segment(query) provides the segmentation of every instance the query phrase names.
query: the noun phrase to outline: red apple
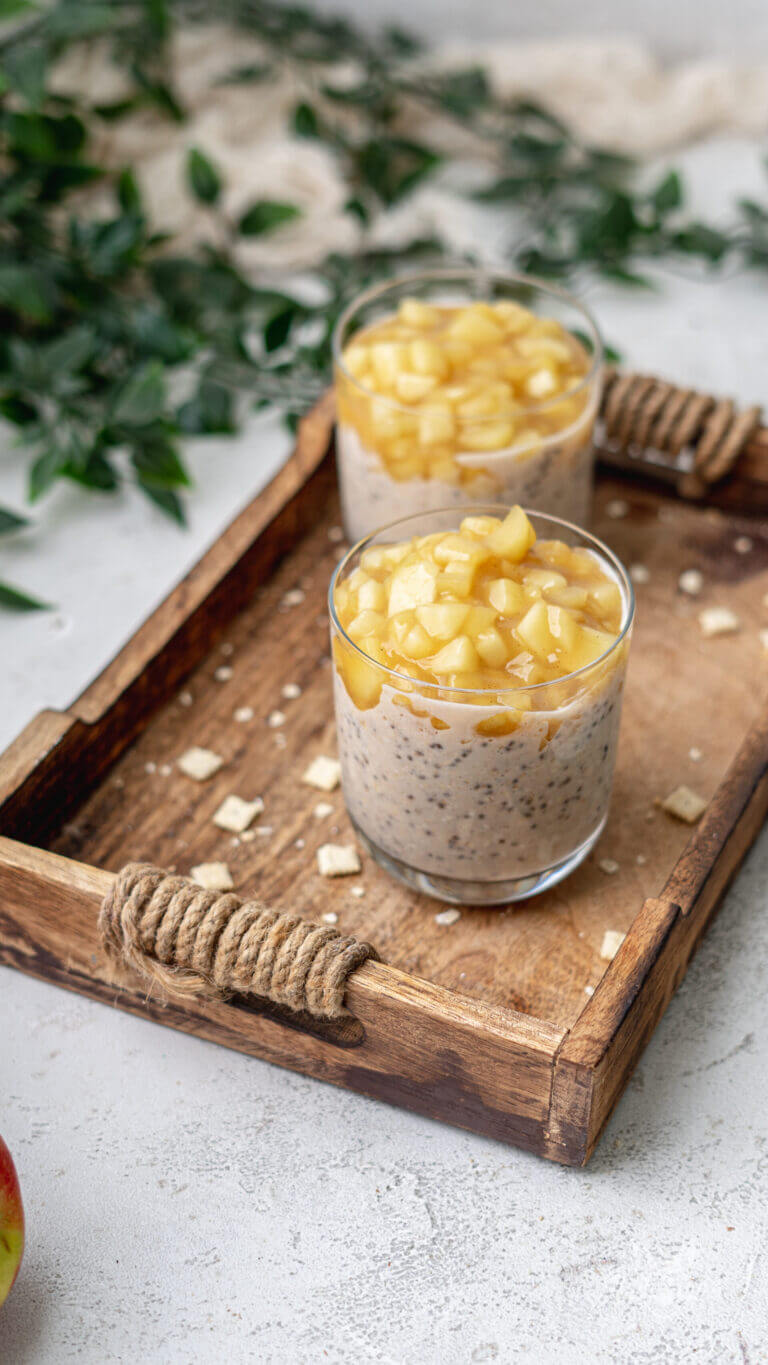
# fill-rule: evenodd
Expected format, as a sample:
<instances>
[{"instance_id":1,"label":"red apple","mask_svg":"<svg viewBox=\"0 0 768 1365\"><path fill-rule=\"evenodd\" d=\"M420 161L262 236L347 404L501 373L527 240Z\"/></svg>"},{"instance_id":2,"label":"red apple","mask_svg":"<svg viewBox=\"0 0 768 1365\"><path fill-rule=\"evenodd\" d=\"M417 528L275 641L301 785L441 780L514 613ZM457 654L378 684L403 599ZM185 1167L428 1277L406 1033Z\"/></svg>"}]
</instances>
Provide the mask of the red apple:
<instances>
[{"instance_id":1,"label":"red apple","mask_svg":"<svg viewBox=\"0 0 768 1365\"><path fill-rule=\"evenodd\" d=\"M10 1153L4 1141L0 1137L0 1306L4 1302L15 1281L21 1261L24 1247L24 1215L17 1173Z\"/></svg>"}]
</instances>

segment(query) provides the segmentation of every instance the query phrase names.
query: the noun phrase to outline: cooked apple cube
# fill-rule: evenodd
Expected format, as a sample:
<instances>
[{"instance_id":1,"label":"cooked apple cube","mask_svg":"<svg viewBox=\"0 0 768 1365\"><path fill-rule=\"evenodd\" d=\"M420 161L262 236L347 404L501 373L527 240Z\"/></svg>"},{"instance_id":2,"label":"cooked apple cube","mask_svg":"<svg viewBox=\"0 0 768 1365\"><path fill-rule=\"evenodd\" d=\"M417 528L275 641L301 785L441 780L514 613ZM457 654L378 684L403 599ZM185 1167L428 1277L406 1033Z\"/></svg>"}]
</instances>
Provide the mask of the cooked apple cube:
<instances>
[{"instance_id":1,"label":"cooked apple cube","mask_svg":"<svg viewBox=\"0 0 768 1365\"><path fill-rule=\"evenodd\" d=\"M354 639L371 636L383 637L386 629L386 618L381 614L371 610L364 610L356 616L347 628L347 633Z\"/></svg>"},{"instance_id":2,"label":"cooked apple cube","mask_svg":"<svg viewBox=\"0 0 768 1365\"><path fill-rule=\"evenodd\" d=\"M399 305L398 314L400 321L409 327L426 328L433 328L441 322L442 318L440 310L416 299L405 298Z\"/></svg>"},{"instance_id":3,"label":"cooked apple cube","mask_svg":"<svg viewBox=\"0 0 768 1365\"><path fill-rule=\"evenodd\" d=\"M526 586L534 586L542 594L547 593L553 589L567 588L567 579L560 573L553 569L535 568L526 572L523 576L523 581Z\"/></svg>"},{"instance_id":4,"label":"cooked apple cube","mask_svg":"<svg viewBox=\"0 0 768 1365\"><path fill-rule=\"evenodd\" d=\"M479 515L464 517L459 528L462 534L484 538L501 525L500 519L496 517Z\"/></svg>"},{"instance_id":5,"label":"cooked apple cube","mask_svg":"<svg viewBox=\"0 0 768 1365\"><path fill-rule=\"evenodd\" d=\"M487 545L493 554L509 559L514 563L519 563L524 557L529 548L535 543L535 532L528 518L522 508L514 507L507 515L501 525L488 536Z\"/></svg>"},{"instance_id":6,"label":"cooked apple cube","mask_svg":"<svg viewBox=\"0 0 768 1365\"><path fill-rule=\"evenodd\" d=\"M401 611L436 601L438 569L427 560L420 563L404 565L396 570L392 577L389 596L388 612L391 617Z\"/></svg>"},{"instance_id":7,"label":"cooked apple cube","mask_svg":"<svg viewBox=\"0 0 768 1365\"><path fill-rule=\"evenodd\" d=\"M477 566L476 562L452 561L446 565L438 580L439 591L449 593L461 598L468 598L471 592Z\"/></svg>"},{"instance_id":8,"label":"cooked apple cube","mask_svg":"<svg viewBox=\"0 0 768 1365\"><path fill-rule=\"evenodd\" d=\"M440 651L432 660L432 666L435 674L462 673L476 669L478 665L478 655L472 642L465 634L455 638Z\"/></svg>"},{"instance_id":9,"label":"cooked apple cube","mask_svg":"<svg viewBox=\"0 0 768 1365\"><path fill-rule=\"evenodd\" d=\"M483 310L482 306L470 305L458 311L450 325L450 335L455 339L466 342L473 346L488 346L501 341L504 334L503 325Z\"/></svg>"},{"instance_id":10,"label":"cooked apple cube","mask_svg":"<svg viewBox=\"0 0 768 1365\"><path fill-rule=\"evenodd\" d=\"M499 578L491 581L487 586L487 594L490 604L501 616L512 617L525 609L527 605L527 600L521 584L509 578Z\"/></svg>"},{"instance_id":11,"label":"cooked apple cube","mask_svg":"<svg viewBox=\"0 0 768 1365\"><path fill-rule=\"evenodd\" d=\"M403 640L400 649L403 655L412 660L421 660L434 652L435 646L434 642L421 624L417 621L411 628Z\"/></svg>"},{"instance_id":12,"label":"cooked apple cube","mask_svg":"<svg viewBox=\"0 0 768 1365\"><path fill-rule=\"evenodd\" d=\"M437 602L417 607L415 613L418 621L430 636L447 640L452 639L460 633L470 609L467 604L448 602Z\"/></svg>"},{"instance_id":13,"label":"cooked apple cube","mask_svg":"<svg viewBox=\"0 0 768 1365\"><path fill-rule=\"evenodd\" d=\"M435 341L427 338L421 338L411 341L409 348L410 366L416 373L433 376L439 379L446 377L448 370L448 361L443 350Z\"/></svg>"},{"instance_id":14,"label":"cooked apple cube","mask_svg":"<svg viewBox=\"0 0 768 1365\"><path fill-rule=\"evenodd\" d=\"M423 407L419 416L418 427L418 438L421 446L433 446L452 439L454 431L454 417L450 405L434 403Z\"/></svg>"},{"instance_id":15,"label":"cooked apple cube","mask_svg":"<svg viewBox=\"0 0 768 1365\"><path fill-rule=\"evenodd\" d=\"M408 404L418 403L429 395L434 389L437 383L436 376L420 375L405 372L399 374L395 382L395 390L398 398Z\"/></svg>"},{"instance_id":16,"label":"cooked apple cube","mask_svg":"<svg viewBox=\"0 0 768 1365\"><path fill-rule=\"evenodd\" d=\"M503 667L508 658L508 648L503 638L497 629L492 626L479 632L474 638L475 647L482 661L490 667L499 668Z\"/></svg>"},{"instance_id":17,"label":"cooked apple cube","mask_svg":"<svg viewBox=\"0 0 768 1365\"><path fill-rule=\"evenodd\" d=\"M385 590L382 584L376 580L370 578L357 590L358 606L361 611L366 610L377 612L385 612L387 603Z\"/></svg>"},{"instance_id":18,"label":"cooked apple cube","mask_svg":"<svg viewBox=\"0 0 768 1365\"><path fill-rule=\"evenodd\" d=\"M408 347L404 343L388 342L380 342L370 346L370 358L377 379L380 383L389 387L393 387L399 374L408 367L409 356Z\"/></svg>"}]
</instances>

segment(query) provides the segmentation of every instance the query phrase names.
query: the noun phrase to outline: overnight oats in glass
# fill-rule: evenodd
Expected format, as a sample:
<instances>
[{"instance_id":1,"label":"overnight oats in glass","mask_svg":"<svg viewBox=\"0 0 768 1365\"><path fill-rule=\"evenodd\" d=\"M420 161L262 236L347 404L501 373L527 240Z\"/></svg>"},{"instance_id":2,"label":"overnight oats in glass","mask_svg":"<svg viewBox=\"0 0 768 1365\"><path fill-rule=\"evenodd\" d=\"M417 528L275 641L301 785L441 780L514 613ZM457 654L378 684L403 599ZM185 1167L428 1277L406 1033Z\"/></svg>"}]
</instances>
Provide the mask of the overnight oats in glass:
<instances>
[{"instance_id":1,"label":"overnight oats in glass","mask_svg":"<svg viewBox=\"0 0 768 1365\"><path fill-rule=\"evenodd\" d=\"M602 346L591 315L569 294L531 278L478 269L458 269L407 277L372 289L358 298L339 320L333 341L337 411L336 453L345 532L352 543L399 518L419 511L489 502L527 505L583 526L589 519L593 470L593 434L602 385Z\"/></svg>"},{"instance_id":2,"label":"overnight oats in glass","mask_svg":"<svg viewBox=\"0 0 768 1365\"><path fill-rule=\"evenodd\" d=\"M464 516L451 509L417 515L393 524L354 547L336 568L330 591L335 708L344 798L360 839L379 863L415 889L463 904L498 904L533 894L557 883L580 863L597 841L607 818L634 608L632 586L621 564L601 542L556 517L483 506Z\"/></svg>"}]
</instances>

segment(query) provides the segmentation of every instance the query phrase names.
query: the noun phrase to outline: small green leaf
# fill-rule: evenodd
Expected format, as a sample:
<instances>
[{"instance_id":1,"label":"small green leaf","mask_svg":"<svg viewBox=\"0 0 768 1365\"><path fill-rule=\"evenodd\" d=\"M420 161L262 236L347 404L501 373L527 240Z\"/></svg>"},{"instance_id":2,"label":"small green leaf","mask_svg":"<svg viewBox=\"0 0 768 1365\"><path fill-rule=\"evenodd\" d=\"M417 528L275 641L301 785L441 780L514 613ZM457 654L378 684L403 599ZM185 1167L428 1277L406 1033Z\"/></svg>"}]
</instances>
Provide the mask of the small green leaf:
<instances>
[{"instance_id":1,"label":"small green leaf","mask_svg":"<svg viewBox=\"0 0 768 1365\"><path fill-rule=\"evenodd\" d=\"M0 581L0 607L10 610L21 612L27 612L52 609L49 604L4 581Z\"/></svg>"},{"instance_id":2,"label":"small green leaf","mask_svg":"<svg viewBox=\"0 0 768 1365\"><path fill-rule=\"evenodd\" d=\"M683 192L681 179L677 171L670 170L652 192L651 201L658 215L661 216L681 206L683 202Z\"/></svg>"},{"instance_id":3,"label":"small green leaf","mask_svg":"<svg viewBox=\"0 0 768 1365\"><path fill-rule=\"evenodd\" d=\"M198 148L192 148L188 151L186 166L187 182L194 196L202 203L210 205L216 203L219 198L221 190L221 179L219 173L209 159Z\"/></svg>"},{"instance_id":4,"label":"small green leaf","mask_svg":"<svg viewBox=\"0 0 768 1365\"><path fill-rule=\"evenodd\" d=\"M28 479L28 497L30 502L35 502L46 492L60 475L65 459L60 449L52 445L35 460L30 469Z\"/></svg>"},{"instance_id":5,"label":"small green leaf","mask_svg":"<svg viewBox=\"0 0 768 1365\"><path fill-rule=\"evenodd\" d=\"M271 353L283 346L287 340L296 317L298 310L293 303L274 314L268 321L264 329L264 345L267 353Z\"/></svg>"},{"instance_id":6,"label":"small green leaf","mask_svg":"<svg viewBox=\"0 0 768 1365\"><path fill-rule=\"evenodd\" d=\"M165 403L165 389L164 366L158 361L150 361L143 365L125 381L118 392L113 404L111 417L114 424L131 427L147 425L159 419L163 414Z\"/></svg>"},{"instance_id":7,"label":"small green leaf","mask_svg":"<svg viewBox=\"0 0 768 1365\"><path fill-rule=\"evenodd\" d=\"M44 97L48 55L47 48L41 44L8 51L2 60L2 73L10 87L17 91L30 105L38 105Z\"/></svg>"},{"instance_id":8,"label":"small green leaf","mask_svg":"<svg viewBox=\"0 0 768 1365\"><path fill-rule=\"evenodd\" d=\"M183 503L176 493L171 490L157 487L151 484L146 483L140 477L139 484L145 495L169 517L183 527L187 524Z\"/></svg>"},{"instance_id":9,"label":"small green leaf","mask_svg":"<svg viewBox=\"0 0 768 1365\"><path fill-rule=\"evenodd\" d=\"M29 519L1 505L0 506L0 534L8 534L25 526L29 525Z\"/></svg>"},{"instance_id":10,"label":"small green leaf","mask_svg":"<svg viewBox=\"0 0 768 1365\"><path fill-rule=\"evenodd\" d=\"M4 21L36 8L29 0L0 0L0 21Z\"/></svg>"},{"instance_id":11,"label":"small green leaf","mask_svg":"<svg viewBox=\"0 0 768 1365\"><path fill-rule=\"evenodd\" d=\"M189 476L181 461L172 439L164 434L150 435L145 441L135 445L132 451L131 459L143 486L161 489L168 489L191 486Z\"/></svg>"},{"instance_id":12,"label":"small green leaf","mask_svg":"<svg viewBox=\"0 0 768 1365\"><path fill-rule=\"evenodd\" d=\"M117 193L119 205L125 213L137 215L142 214L142 199L138 184L131 167L126 167L120 172L117 183Z\"/></svg>"},{"instance_id":13,"label":"small green leaf","mask_svg":"<svg viewBox=\"0 0 768 1365\"><path fill-rule=\"evenodd\" d=\"M250 206L241 217L238 224L238 231L245 236L257 236L273 231L280 226L301 216L301 210L293 204L265 199L257 201Z\"/></svg>"},{"instance_id":14,"label":"small green leaf","mask_svg":"<svg viewBox=\"0 0 768 1365\"><path fill-rule=\"evenodd\" d=\"M50 298L45 279L33 266L4 264L0 268L0 306L13 310L32 322L39 323L48 323L51 318Z\"/></svg>"},{"instance_id":15,"label":"small green leaf","mask_svg":"<svg viewBox=\"0 0 768 1365\"><path fill-rule=\"evenodd\" d=\"M295 106L293 114L293 129L297 136L304 138L316 138L320 136L320 125L318 116L313 106L306 102L301 102Z\"/></svg>"},{"instance_id":16,"label":"small green leaf","mask_svg":"<svg viewBox=\"0 0 768 1365\"><path fill-rule=\"evenodd\" d=\"M214 434L231 434L236 430L232 392L209 378L203 378L192 398L180 406L178 413L178 420L180 428L184 433L201 435Z\"/></svg>"},{"instance_id":17,"label":"small green leaf","mask_svg":"<svg viewBox=\"0 0 768 1365\"><path fill-rule=\"evenodd\" d=\"M92 357L96 346L96 335L94 330L89 324L82 324L71 328L53 341L45 345L44 360L50 372L60 377L61 373L69 374L80 371Z\"/></svg>"}]
</instances>

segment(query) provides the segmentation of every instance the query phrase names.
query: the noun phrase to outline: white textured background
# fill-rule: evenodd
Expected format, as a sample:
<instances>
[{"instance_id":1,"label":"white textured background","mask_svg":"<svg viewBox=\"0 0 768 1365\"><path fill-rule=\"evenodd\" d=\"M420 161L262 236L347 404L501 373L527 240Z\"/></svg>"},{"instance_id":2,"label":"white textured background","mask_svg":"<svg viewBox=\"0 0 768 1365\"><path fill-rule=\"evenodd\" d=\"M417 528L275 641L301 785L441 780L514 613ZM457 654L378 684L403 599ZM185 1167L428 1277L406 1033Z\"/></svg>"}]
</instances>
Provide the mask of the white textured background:
<instances>
[{"instance_id":1,"label":"white textured background","mask_svg":"<svg viewBox=\"0 0 768 1365\"><path fill-rule=\"evenodd\" d=\"M206 1364L223 1360L281 1365L381 1361L388 1365L446 1365L522 1359L537 1365L757 1364L768 1360L768 1049L764 1004L768 990L768 837L763 835L651 1044L587 1171L562 1170L513 1150L311 1082L0 970L0 1127L18 1161L28 1214L28 1249L21 1278L0 1317L0 1365ZM41 529L13 559L16 576L59 603L54 615L1 620L0 732L4 743L42 704L65 706L277 465L287 446L275 423L259 422L237 443L200 443L191 456L199 486L185 536L123 501L88 504L64 489L44 509ZM606 333L634 363L750 400L766 396L766 277L703 283L668 276L655 297L595 288L591 298ZM662 5L656 0L642 10L611 6L611 23L635 21L670 52L743 44L748 20L756 40L768 40L768 13L755 3ZM765 193L758 145L721 140L682 157L702 208L714 213L734 191ZM473 8L472 31L531 28L532 7L494 2ZM570 28L602 29L605 6L566 7ZM21 493L16 461L0 457L0 503ZM535 9L540 31L552 31L566 11L564 0ZM465 6L439 5L443 30L466 22ZM438 6L422 4L407 13L428 22Z\"/></svg>"}]
</instances>

